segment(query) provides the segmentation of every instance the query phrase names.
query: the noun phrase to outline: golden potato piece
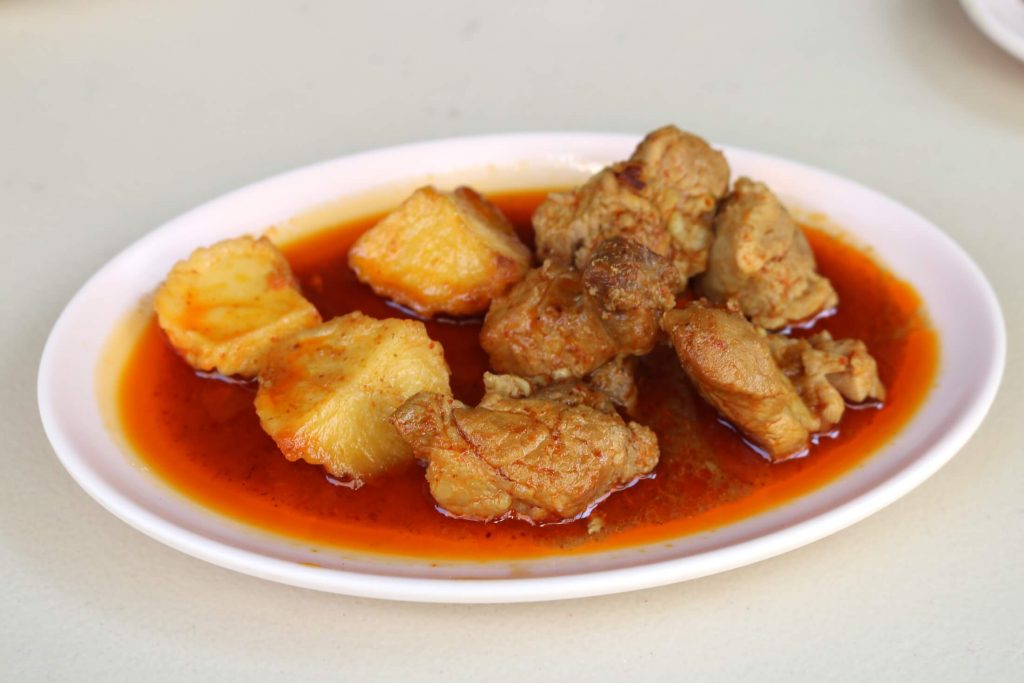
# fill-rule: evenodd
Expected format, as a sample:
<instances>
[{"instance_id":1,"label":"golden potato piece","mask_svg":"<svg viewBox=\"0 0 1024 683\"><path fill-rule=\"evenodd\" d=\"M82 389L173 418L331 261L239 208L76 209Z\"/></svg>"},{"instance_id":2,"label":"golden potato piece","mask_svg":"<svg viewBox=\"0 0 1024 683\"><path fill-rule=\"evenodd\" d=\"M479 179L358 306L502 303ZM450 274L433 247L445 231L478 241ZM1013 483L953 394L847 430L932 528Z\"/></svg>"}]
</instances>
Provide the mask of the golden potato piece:
<instances>
[{"instance_id":1,"label":"golden potato piece","mask_svg":"<svg viewBox=\"0 0 1024 683\"><path fill-rule=\"evenodd\" d=\"M254 404L262 426L289 460L301 459L322 466L334 476L359 481L412 459L411 450L387 419L409 397L421 391L450 395L449 372L440 343L428 338L424 324L417 321L393 319L379 320L354 312L297 334L268 356Z\"/></svg>"},{"instance_id":2,"label":"golden potato piece","mask_svg":"<svg viewBox=\"0 0 1024 683\"><path fill-rule=\"evenodd\" d=\"M283 338L297 331L317 325L322 321L314 306L304 298L283 254L266 238L241 237L220 242L212 246L198 249L174 266L155 296L155 307L160 325L177 351L196 369L250 377L257 374L268 351Z\"/></svg>"},{"instance_id":3,"label":"golden potato piece","mask_svg":"<svg viewBox=\"0 0 1024 683\"><path fill-rule=\"evenodd\" d=\"M349 264L361 281L370 285L377 294L391 299L427 317L435 314L470 315L484 312L493 298L502 294L523 277L530 266L531 253L519 240L510 224L497 208L469 187L461 187L452 192L441 192L430 186L419 189L397 209L360 237L349 252Z\"/></svg>"}]
</instances>

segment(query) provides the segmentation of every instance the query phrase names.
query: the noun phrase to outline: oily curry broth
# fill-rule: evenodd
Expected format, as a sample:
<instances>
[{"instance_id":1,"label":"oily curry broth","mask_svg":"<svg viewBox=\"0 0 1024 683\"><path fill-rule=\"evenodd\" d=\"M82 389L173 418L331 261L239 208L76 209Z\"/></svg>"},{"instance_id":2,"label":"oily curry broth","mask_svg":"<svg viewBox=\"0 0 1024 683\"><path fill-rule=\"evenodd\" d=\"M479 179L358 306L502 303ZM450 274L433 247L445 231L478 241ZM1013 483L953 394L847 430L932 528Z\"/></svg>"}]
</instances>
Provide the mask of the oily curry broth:
<instances>
[{"instance_id":1,"label":"oily curry broth","mask_svg":"<svg viewBox=\"0 0 1024 683\"><path fill-rule=\"evenodd\" d=\"M119 406L125 432L146 463L161 477L202 504L256 526L310 542L389 553L438 558L518 558L577 551L586 552L667 539L744 518L825 484L865 459L905 424L930 388L937 363L938 341L920 311L920 302L912 288L888 274L855 247L815 229L806 229L822 272L832 279L842 301L837 314L816 324L837 337L854 336L866 341L890 393L885 409L847 410L837 437L822 439L808 457L773 466L750 449L691 389L671 351L662 349L645 360L640 371L641 403L638 420L657 431L662 455L655 477L613 495L596 509L591 520L538 528L519 521L489 524L449 519L436 511L420 465L369 483L355 491L331 484L322 468L287 461L260 427L253 406L255 387L198 376L170 348L154 320L148 325L126 363L119 391ZM358 309L374 317L404 316L357 281L346 265L346 252L356 237L376 221L371 219L346 224L284 249L308 296L326 319ZM453 392L462 400L474 405L483 393L481 377L489 363L478 342L479 321L426 323L430 337L442 343L451 371ZM529 217L545 193L537 192L493 197L529 242Z\"/></svg>"}]
</instances>

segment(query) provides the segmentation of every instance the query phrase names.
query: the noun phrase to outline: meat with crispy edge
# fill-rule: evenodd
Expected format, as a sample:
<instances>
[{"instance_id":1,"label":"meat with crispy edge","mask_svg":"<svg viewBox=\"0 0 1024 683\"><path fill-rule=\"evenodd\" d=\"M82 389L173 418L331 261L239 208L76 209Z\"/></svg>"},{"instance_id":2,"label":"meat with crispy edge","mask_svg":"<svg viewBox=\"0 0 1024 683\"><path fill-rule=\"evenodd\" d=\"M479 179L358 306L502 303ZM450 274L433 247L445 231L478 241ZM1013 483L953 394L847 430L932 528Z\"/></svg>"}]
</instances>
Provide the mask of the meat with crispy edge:
<instances>
[{"instance_id":1,"label":"meat with crispy edge","mask_svg":"<svg viewBox=\"0 0 1024 683\"><path fill-rule=\"evenodd\" d=\"M481 329L481 343L496 370L529 378L538 384L569 378L583 378L615 358L644 355L652 349L660 334L659 321L662 314L674 306L678 275L670 263L633 240L617 237L604 241L582 273L567 265L551 261L532 271L506 295L494 301Z\"/></svg>"},{"instance_id":2,"label":"meat with crispy edge","mask_svg":"<svg viewBox=\"0 0 1024 683\"><path fill-rule=\"evenodd\" d=\"M417 458L427 463L426 476L432 495L442 510L461 518L493 521L514 517L541 524L573 519L585 514L613 491L629 485L656 467L659 453L655 433L640 424L623 422L605 395L578 382L558 383L535 392L523 378L487 375L485 381L488 390L478 407L471 408L445 395L423 392L412 397L393 414L390 420Z\"/></svg>"},{"instance_id":3,"label":"meat with crispy edge","mask_svg":"<svg viewBox=\"0 0 1024 683\"><path fill-rule=\"evenodd\" d=\"M682 290L688 278L705 270L712 237L711 226L717 203L728 189L729 168L724 156L699 137L672 126L665 126L647 135L628 160L614 164L602 170L573 192L553 193L538 208L533 217L538 253L541 258L550 258L584 268L604 240L618 236L631 238L672 263L680 276L678 287Z\"/></svg>"}]
</instances>

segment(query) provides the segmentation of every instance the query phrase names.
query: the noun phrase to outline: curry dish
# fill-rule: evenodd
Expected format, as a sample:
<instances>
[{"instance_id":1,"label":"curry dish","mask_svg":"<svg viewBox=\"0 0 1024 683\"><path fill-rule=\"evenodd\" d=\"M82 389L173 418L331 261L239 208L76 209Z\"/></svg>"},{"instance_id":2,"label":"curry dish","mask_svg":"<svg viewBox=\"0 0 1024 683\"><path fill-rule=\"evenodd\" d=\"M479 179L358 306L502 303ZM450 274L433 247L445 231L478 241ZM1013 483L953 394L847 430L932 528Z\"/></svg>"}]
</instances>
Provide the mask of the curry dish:
<instances>
[{"instance_id":1,"label":"curry dish","mask_svg":"<svg viewBox=\"0 0 1024 683\"><path fill-rule=\"evenodd\" d=\"M265 239L240 238L201 248L174 268L156 295L156 315L128 359L119 390L125 431L146 462L165 479L202 503L250 523L311 542L423 557L507 558L604 549L677 537L746 517L812 490L860 463L908 421L933 382L938 343L913 290L841 238L795 222L765 184L741 177L731 185L725 157L697 137L668 126L649 135L628 160L611 165L573 191L483 197L468 187L449 192L424 187L388 215L345 224L280 250Z\"/></svg>"}]
</instances>

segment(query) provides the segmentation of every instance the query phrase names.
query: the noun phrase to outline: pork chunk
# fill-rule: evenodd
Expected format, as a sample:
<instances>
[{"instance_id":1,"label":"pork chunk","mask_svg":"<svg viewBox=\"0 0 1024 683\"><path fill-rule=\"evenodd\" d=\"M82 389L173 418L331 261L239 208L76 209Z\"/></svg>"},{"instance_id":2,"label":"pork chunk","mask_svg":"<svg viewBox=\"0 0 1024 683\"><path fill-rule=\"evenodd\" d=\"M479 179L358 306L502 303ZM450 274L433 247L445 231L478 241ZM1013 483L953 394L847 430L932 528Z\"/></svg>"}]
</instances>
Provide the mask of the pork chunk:
<instances>
[{"instance_id":1,"label":"pork chunk","mask_svg":"<svg viewBox=\"0 0 1024 683\"><path fill-rule=\"evenodd\" d=\"M807 407L821 419L822 429L827 429L839 422L845 410L846 402L861 403L870 400L885 400L885 388L878 375L877 364L862 341L854 339L834 340L827 330L806 339L796 339L770 334L767 339L773 356L780 367L793 384Z\"/></svg>"},{"instance_id":2,"label":"pork chunk","mask_svg":"<svg viewBox=\"0 0 1024 683\"><path fill-rule=\"evenodd\" d=\"M618 353L626 355L645 355L651 351L659 334L659 322L662 314L676 305L675 291L679 288L679 275L670 262L633 240L620 237L615 237L602 242L583 271L582 276L587 294L597 302L603 323L616 342Z\"/></svg>"},{"instance_id":3,"label":"pork chunk","mask_svg":"<svg viewBox=\"0 0 1024 683\"><path fill-rule=\"evenodd\" d=\"M594 370L585 380L588 385L608 397L614 404L622 407L631 416L635 415L639 396L636 380L637 357L633 356L624 357L619 356Z\"/></svg>"},{"instance_id":4,"label":"pork chunk","mask_svg":"<svg viewBox=\"0 0 1024 683\"><path fill-rule=\"evenodd\" d=\"M695 302L682 309L670 311L662 319L662 327L668 333L685 372L703 397L774 461L783 460L805 450L811 433L820 429L820 420L808 410L791 382L776 364L764 334L739 313Z\"/></svg>"},{"instance_id":5,"label":"pork chunk","mask_svg":"<svg viewBox=\"0 0 1024 683\"><path fill-rule=\"evenodd\" d=\"M706 271L698 284L699 293L718 304L736 298L743 313L756 324L768 329L778 329L813 316L838 304L838 298L829 280L817 272L814 256L804 235L775 195L762 183L741 177L736 182L732 193L723 201L715 221L715 234Z\"/></svg>"},{"instance_id":6,"label":"pork chunk","mask_svg":"<svg viewBox=\"0 0 1024 683\"><path fill-rule=\"evenodd\" d=\"M672 258L685 284L686 278L704 271L712 241L712 224L718 202L728 191L730 170L723 154L711 147L702 138L680 130L674 126L666 126L650 133L638 146L630 160L640 163L645 170L649 196L656 206L672 241Z\"/></svg>"},{"instance_id":7,"label":"pork chunk","mask_svg":"<svg viewBox=\"0 0 1024 683\"><path fill-rule=\"evenodd\" d=\"M553 193L538 207L533 217L538 255L544 259L552 259L581 268L587 264L600 242L614 236L630 237L657 253L667 256L671 250L671 243L660 214L654 204L645 194L646 185L642 164L620 162L602 170L577 189L571 192Z\"/></svg>"},{"instance_id":8,"label":"pork chunk","mask_svg":"<svg viewBox=\"0 0 1024 683\"><path fill-rule=\"evenodd\" d=\"M606 311L626 311L641 308L672 308L675 303L675 292L678 288L678 276L667 259L659 256L636 241L617 236L603 242L583 271L583 275L588 294L599 300Z\"/></svg>"},{"instance_id":9,"label":"pork chunk","mask_svg":"<svg viewBox=\"0 0 1024 683\"><path fill-rule=\"evenodd\" d=\"M602 323L598 304L586 294L580 274L570 266L547 261L542 267L532 270L505 295L495 300L485 318L480 337L481 344L489 356L493 367L500 372L518 375L544 383L557 379L583 377L616 356L616 343Z\"/></svg>"},{"instance_id":10,"label":"pork chunk","mask_svg":"<svg viewBox=\"0 0 1024 683\"><path fill-rule=\"evenodd\" d=\"M573 264L580 269L585 267L602 241L617 236L628 237L670 261L679 273L678 288L684 287L687 278L704 270L712 239L711 226L717 202L728 189L729 169L724 156L700 138L670 125L651 133L641 142L630 159L605 168L576 190L568 193L553 193L537 210L533 218L539 256Z\"/></svg>"},{"instance_id":11,"label":"pork chunk","mask_svg":"<svg viewBox=\"0 0 1024 683\"><path fill-rule=\"evenodd\" d=\"M656 437L649 429L635 423L627 424L612 410L606 397L580 383L556 384L534 395L524 394L530 383L490 379L488 392L478 407L470 408L445 395L423 392L412 397L393 414L391 422L416 456L427 463L426 477L432 494L441 509L459 518L493 521L514 517L535 523L551 523L581 517L612 492L629 485L656 467L659 453Z\"/></svg>"},{"instance_id":12,"label":"pork chunk","mask_svg":"<svg viewBox=\"0 0 1024 683\"><path fill-rule=\"evenodd\" d=\"M481 334L481 343L496 370L525 377L541 384L560 379L584 377L614 358L646 354L653 348L660 334L659 322L661 315L676 304L674 293L678 275L670 263L633 240L617 237L602 243L583 272L555 261L547 261L542 267L532 271L506 295L495 300L485 318Z\"/></svg>"}]
</instances>

